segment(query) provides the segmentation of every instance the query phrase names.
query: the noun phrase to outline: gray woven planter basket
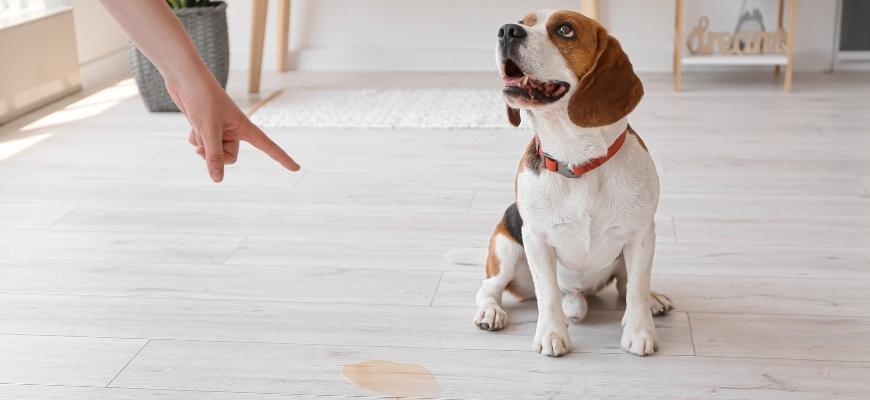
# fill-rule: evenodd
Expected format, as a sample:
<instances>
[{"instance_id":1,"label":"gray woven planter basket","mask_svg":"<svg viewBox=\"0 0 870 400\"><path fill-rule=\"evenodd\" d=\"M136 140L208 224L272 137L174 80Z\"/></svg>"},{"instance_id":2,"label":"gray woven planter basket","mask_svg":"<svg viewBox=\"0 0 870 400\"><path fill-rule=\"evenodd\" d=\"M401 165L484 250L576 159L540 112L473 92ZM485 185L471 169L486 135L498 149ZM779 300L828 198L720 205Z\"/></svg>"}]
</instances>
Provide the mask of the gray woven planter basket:
<instances>
[{"instance_id":1,"label":"gray woven planter basket","mask_svg":"<svg viewBox=\"0 0 870 400\"><path fill-rule=\"evenodd\" d=\"M192 40L198 52L210 70L222 87L226 87L229 69L229 52L228 31L226 13L227 4L221 1L218 5L211 7L196 7L173 10ZM130 46L131 66L136 82L147 108L152 112L175 112L179 111L166 90L164 81L155 66L131 43Z\"/></svg>"}]
</instances>

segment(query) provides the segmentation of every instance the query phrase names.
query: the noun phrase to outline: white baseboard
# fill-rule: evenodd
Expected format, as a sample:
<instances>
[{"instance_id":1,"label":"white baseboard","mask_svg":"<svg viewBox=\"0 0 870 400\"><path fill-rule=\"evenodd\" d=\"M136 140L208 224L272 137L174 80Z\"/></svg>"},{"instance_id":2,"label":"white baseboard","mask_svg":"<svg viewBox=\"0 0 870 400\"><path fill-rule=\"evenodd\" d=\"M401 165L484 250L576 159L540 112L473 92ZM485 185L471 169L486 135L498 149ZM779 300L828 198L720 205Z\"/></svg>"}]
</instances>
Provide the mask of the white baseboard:
<instances>
[{"instance_id":1,"label":"white baseboard","mask_svg":"<svg viewBox=\"0 0 870 400\"><path fill-rule=\"evenodd\" d=\"M89 90L103 87L107 85L132 76L130 68L130 60L127 46L80 65L80 73L83 90Z\"/></svg>"}]
</instances>

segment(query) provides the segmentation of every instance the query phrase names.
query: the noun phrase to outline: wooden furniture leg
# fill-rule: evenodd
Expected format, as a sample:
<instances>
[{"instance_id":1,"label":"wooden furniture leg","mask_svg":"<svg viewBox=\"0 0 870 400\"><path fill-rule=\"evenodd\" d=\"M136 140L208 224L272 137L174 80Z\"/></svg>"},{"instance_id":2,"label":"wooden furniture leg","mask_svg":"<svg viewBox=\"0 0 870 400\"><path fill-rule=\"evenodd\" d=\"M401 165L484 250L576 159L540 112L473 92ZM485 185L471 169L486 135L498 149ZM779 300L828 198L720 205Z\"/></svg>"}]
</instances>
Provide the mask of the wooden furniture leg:
<instances>
[{"instance_id":1,"label":"wooden furniture leg","mask_svg":"<svg viewBox=\"0 0 870 400\"><path fill-rule=\"evenodd\" d=\"M598 10L598 0L581 0L581 13L588 17L600 22Z\"/></svg>"},{"instance_id":2,"label":"wooden furniture leg","mask_svg":"<svg viewBox=\"0 0 870 400\"><path fill-rule=\"evenodd\" d=\"M784 5L784 0L779 0L778 17L777 22L778 20L777 26L779 32L783 29ZM774 75L777 76L780 74L781 66L777 64L774 68Z\"/></svg>"},{"instance_id":3,"label":"wooden furniture leg","mask_svg":"<svg viewBox=\"0 0 870 400\"><path fill-rule=\"evenodd\" d=\"M674 49L673 71L674 77L674 90L678 92L681 90L682 73L682 31L683 9L683 0L675 0L675 18Z\"/></svg>"},{"instance_id":4,"label":"wooden furniture leg","mask_svg":"<svg viewBox=\"0 0 870 400\"><path fill-rule=\"evenodd\" d=\"M289 38L290 28L291 6L291 0L278 0L278 11L277 52L277 69L280 73L289 69Z\"/></svg>"},{"instance_id":5,"label":"wooden furniture leg","mask_svg":"<svg viewBox=\"0 0 870 400\"><path fill-rule=\"evenodd\" d=\"M249 76L249 93L258 93L260 89L265 31L268 5L268 0L252 0L252 23L250 45Z\"/></svg>"},{"instance_id":6,"label":"wooden furniture leg","mask_svg":"<svg viewBox=\"0 0 870 400\"><path fill-rule=\"evenodd\" d=\"M786 68L784 88L789 92L792 90L792 85L794 69L794 36L796 24L797 8L797 0L790 0L789 9L789 23L787 35L787 57L788 63Z\"/></svg>"}]
</instances>

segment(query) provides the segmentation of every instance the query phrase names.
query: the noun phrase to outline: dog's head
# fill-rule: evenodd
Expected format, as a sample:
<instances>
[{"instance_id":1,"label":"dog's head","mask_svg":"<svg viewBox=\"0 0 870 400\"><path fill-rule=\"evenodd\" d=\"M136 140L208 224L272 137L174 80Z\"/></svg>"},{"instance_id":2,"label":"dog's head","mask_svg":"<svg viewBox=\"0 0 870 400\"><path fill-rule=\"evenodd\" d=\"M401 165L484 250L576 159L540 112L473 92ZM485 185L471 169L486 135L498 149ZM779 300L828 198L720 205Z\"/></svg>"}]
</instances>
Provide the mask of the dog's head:
<instances>
[{"instance_id":1,"label":"dog's head","mask_svg":"<svg viewBox=\"0 0 870 400\"><path fill-rule=\"evenodd\" d=\"M511 123L517 127L521 121L518 109L543 109L555 107L564 108L573 123L582 127L595 127L609 125L628 115L639 102L643 94L642 83L634 72L631 63L618 42L597 22L576 12L547 10L530 13L517 23L506 24L499 29L496 57L504 84L503 92L508 108L508 116Z\"/></svg>"}]
</instances>

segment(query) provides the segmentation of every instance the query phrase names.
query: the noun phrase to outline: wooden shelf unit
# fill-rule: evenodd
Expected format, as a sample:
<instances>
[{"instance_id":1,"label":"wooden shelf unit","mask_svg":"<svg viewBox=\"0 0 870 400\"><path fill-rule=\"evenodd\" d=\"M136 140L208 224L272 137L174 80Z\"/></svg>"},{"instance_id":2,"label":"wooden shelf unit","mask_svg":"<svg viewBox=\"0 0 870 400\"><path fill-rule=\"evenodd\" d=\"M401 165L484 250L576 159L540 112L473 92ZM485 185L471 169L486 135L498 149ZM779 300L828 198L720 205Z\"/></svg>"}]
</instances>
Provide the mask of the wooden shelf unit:
<instances>
[{"instance_id":1,"label":"wooden shelf unit","mask_svg":"<svg viewBox=\"0 0 870 400\"><path fill-rule=\"evenodd\" d=\"M731 55L722 54L706 55L683 55L684 42L683 33L683 0L675 0L675 25L673 66L674 82L674 91L680 91L682 86L682 67L687 65L698 66L707 66L714 65L718 66L765 65L774 66L774 74L779 75L781 66L785 66L784 89L791 92L794 69L794 33L796 22L797 0L789 0L789 13L788 28L786 32L787 38L787 45L786 54L775 54ZM785 0L778 0L779 6L778 11L777 28L782 31L785 6Z\"/></svg>"}]
</instances>

